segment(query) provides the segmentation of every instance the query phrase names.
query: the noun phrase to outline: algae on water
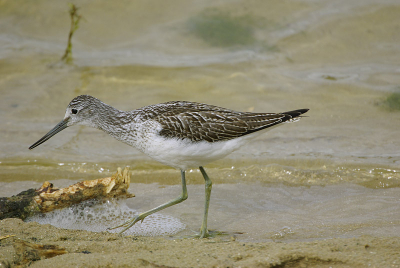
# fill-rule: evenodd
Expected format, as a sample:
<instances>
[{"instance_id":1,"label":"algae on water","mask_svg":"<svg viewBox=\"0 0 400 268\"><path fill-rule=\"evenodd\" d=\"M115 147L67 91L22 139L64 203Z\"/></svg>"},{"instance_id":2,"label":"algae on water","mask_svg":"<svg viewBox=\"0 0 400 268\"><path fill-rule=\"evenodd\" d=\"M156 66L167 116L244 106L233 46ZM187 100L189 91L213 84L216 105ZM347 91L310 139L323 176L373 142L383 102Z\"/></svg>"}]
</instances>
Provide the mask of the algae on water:
<instances>
[{"instance_id":1,"label":"algae on water","mask_svg":"<svg viewBox=\"0 0 400 268\"><path fill-rule=\"evenodd\" d=\"M244 16L233 16L229 13L215 10L207 10L188 20L188 30L195 35L200 38L211 46L224 47L250 45L255 43L254 28L250 16L242 15Z\"/></svg>"},{"instance_id":2,"label":"algae on water","mask_svg":"<svg viewBox=\"0 0 400 268\"><path fill-rule=\"evenodd\" d=\"M392 93L383 101L384 106L385 106L391 110L400 110L400 91Z\"/></svg>"}]
</instances>

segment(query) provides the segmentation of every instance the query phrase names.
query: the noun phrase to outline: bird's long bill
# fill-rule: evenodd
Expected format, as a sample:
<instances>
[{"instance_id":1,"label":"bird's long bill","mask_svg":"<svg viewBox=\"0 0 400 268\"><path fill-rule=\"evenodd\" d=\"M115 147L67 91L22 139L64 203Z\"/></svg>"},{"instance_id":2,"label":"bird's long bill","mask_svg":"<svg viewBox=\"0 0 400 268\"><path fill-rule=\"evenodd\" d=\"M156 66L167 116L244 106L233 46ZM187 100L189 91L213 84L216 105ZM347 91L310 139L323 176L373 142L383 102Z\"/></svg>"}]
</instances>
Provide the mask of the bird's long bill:
<instances>
[{"instance_id":1,"label":"bird's long bill","mask_svg":"<svg viewBox=\"0 0 400 268\"><path fill-rule=\"evenodd\" d=\"M59 132L63 130L68 127L67 122L68 124L68 120L63 120L59 123L51 130L40 139L28 148L31 150L36 147L43 143Z\"/></svg>"}]
</instances>

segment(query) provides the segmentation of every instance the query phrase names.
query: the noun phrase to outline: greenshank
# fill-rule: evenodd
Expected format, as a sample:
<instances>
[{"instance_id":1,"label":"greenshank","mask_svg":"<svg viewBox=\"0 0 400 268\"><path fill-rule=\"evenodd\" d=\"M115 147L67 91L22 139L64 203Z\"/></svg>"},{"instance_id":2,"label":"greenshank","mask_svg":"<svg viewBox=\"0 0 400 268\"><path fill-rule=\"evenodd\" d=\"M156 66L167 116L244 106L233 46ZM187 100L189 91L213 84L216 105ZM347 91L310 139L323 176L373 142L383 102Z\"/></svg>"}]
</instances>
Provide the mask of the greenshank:
<instances>
[{"instance_id":1,"label":"greenshank","mask_svg":"<svg viewBox=\"0 0 400 268\"><path fill-rule=\"evenodd\" d=\"M205 181L205 199L203 219L199 234L200 238L208 237L207 220L212 184L203 166L211 162L226 156L239 148L264 130L285 122L295 122L309 109L302 109L279 113L262 113L240 112L207 104L183 101L173 101L144 107L133 111L125 112L106 104L94 97L87 95L82 95L75 98L69 103L63 120L28 149L32 149L43 143L62 130L73 125L84 125L102 130L118 140L134 147L154 159L166 165L176 168L181 171L182 193L176 198L151 210L145 212L111 229L122 228L122 233L149 215L186 200L188 196L186 185L185 170L192 168L199 167Z\"/></svg>"}]
</instances>

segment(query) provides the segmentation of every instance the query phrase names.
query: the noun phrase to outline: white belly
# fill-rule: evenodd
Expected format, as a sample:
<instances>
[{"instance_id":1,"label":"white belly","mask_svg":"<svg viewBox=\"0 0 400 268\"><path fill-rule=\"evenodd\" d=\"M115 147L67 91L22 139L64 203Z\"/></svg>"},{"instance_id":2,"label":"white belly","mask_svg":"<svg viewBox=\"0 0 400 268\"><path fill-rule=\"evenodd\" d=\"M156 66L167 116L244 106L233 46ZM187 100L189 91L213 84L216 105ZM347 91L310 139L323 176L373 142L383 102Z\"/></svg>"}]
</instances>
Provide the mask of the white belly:
<instances>
[{"instance_id":1,"label":"white belly","mask_svg":"<svg viewBox=\"0 0 400 268\"><path fill-rule=\"evenodd\" d=\"M124 137L124 139L120 139L120 136L116 136L116 138L138 149L155 160L172 167L183 170L190 168L197 168L224 157L236 150L253 138L265 132L266 131L260 131L233 139L216 142L209 142L205 141L193 142L187 139L186 140L162 137L158 134L161 129L160 124L154 121L149 120L144 124L134 126L135 130L130 133L136 133L135 136Z\"/></svg>"},{"instance_id":2,"label":"white belly","mask_svg":"<svg viewBox=\"0 0 400 268\"><path fill-rule=\"evenodd\" d=\"M183 170L190 168L194 168L205 165L216 160L221 159L239 148L249 140L254 135L248 135L231 140L210 143L205 141L197 142L192 142L187 140L169 139L161 137L157 135L153 135L150 139L147 140L146 145L142 148L140 148L145 154L158 161L169 166Z\"/></svg>"}]
</instances>

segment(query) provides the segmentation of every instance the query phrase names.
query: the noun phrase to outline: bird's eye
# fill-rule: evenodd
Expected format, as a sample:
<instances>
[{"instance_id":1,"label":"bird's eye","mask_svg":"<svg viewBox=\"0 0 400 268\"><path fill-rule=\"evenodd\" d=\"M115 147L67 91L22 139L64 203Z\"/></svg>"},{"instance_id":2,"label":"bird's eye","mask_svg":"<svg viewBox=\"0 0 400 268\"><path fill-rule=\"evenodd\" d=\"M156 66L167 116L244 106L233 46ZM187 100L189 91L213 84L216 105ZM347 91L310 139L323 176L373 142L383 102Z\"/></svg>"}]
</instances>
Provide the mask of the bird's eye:
<instances>
[{"instance_id":1,"label":"bird's eye","mask_svg":"<svg viewBox=\"0 0 400 268\"><path fill-rule=\"evenodd\" d=\"M71 113L73 114L77 114L78 110L76 109L71 109Z\"/></svg>"}]
</instances>

